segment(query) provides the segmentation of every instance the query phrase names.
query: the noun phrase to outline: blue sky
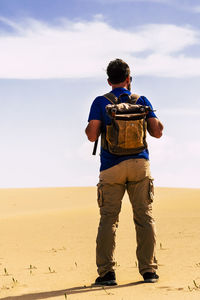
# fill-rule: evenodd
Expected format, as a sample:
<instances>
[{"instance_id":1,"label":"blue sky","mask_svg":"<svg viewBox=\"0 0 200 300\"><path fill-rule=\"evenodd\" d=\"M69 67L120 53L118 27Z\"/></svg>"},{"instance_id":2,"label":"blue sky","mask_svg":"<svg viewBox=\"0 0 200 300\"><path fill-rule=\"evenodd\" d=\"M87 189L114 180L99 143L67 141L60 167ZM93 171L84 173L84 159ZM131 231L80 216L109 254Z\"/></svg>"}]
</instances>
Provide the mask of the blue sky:
<instances>
[{"instance_id":1,"label":"blue sky","mask_svg":"<svg viewBox=\"0 0 200 300\"><path fill-rule=\"evenodd\" d=\"M164 136L159 140L148 138L153 177L157 186L188 187L199 188L200 148L199 134L200 126L200 104L199 100L200 86L200 3L196 0L81 0L68 1L58 0L0 0L0 135L1 139L0 156L0 187L94 186L98 180L99 156L94 157L91 155L93 144L87 141L84 131L91 103L95 97L108 91L105 70L109 61L118 57L124 59L131 67L133 78L132 91L145 96L152 102L158 116L165 125Z\"/></svg>"}]
</instances>

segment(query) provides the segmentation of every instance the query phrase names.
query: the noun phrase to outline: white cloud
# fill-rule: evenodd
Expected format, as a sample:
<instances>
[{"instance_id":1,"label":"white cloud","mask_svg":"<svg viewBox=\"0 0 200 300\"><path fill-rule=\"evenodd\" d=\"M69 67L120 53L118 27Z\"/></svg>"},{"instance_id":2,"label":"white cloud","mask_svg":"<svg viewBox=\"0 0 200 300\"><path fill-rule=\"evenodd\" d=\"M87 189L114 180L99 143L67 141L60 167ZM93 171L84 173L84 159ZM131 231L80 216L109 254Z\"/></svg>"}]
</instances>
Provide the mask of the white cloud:
<instances>
[{"instance_id":1,"label":"white cloud","mask_svg":"<svg viewBox=\"0 0 200 300\"><path fill-rule=\"evenodd\" d=\"M192 6L194 7L188 6L188 8L189 10L195 13L200 13L200 5L196 6Z\"/></svg>"},{"instance_id":2,"label":"white cloud","mask_svg":"<svg viewBox=\"0 0 200 300\"><path fill-rule=\"evenodd\" d=\"M179 116L185 116L189 117L190 115L190 117L197 116L199 117L200 115L200 111L197 107L197 109L189 108L184 108L180 107L182 108L164 109L162 109L162 115Z\"/></svg>"},{"instance_id":3,"label":"white cloud","mask_svg":"<svg viewBox=\"0 0 200 300\"><path fill-rule=\"evenodd\" d=\"M155 179L155 184L158 186L200 188L199 178L200 158L200 141L192 141L187 138L184 142L180 137L179 139L172 137L164 136L160 139L156 139L149 137L149 142L150 158L152 174Z\"/></svg>"},{"instance_id":4,"label":"white cloud","mask_svg":"<svg viewBox=\"0 0 200 300\"><path fill-rule=\"evenodd\" d=\"M59 26L54 26L42 23L38 21L29 19L23 22L14 22L1 17L0 20L14 29L15 33L8 33L4 32L0 34L0 47L1 51L0 62L0 78L23 78L27 79L34 78L76 78L104 76L104 70L108 62L113 58L120 57L127 61L130 65L134 65L137 75L148 75L164 77L183 77L200 76L200 58L187 57L184 53L184 48L199 44L199 34L194 29L190 28L167 24L152 24L137 28L133 28L129 31L116 29L112 27L98 17L90 22L70 22L64 19Z\"/></svg>"},{"instance_id":5,"label":"white cloud","mask_svg":"<svg viewBox=\"0 0 200 300\"><path fill-rule=\"evenodd\" d=\"M141 75L148 75L160 77L185 78L200 76L200 58L187 57L184 55L171 56L166 54L165 55L161 54L153 54L144 59L138 58L134 58L134 62L136 74Z\"/></svg>"}]
</instances>

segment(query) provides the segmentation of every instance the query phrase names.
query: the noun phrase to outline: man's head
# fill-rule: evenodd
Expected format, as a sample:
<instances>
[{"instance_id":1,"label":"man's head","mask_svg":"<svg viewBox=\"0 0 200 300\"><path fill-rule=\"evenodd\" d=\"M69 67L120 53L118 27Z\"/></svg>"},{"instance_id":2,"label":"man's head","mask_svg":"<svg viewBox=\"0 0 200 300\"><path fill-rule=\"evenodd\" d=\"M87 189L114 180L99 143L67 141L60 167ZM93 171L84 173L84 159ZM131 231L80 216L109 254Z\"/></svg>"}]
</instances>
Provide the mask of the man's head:
<instances>
[{"instance_id":1,"label":"man's head","mask_svg":"<svg viewBox=\"0 0 200 300\"><path fill-rule=\"evenodd\" d=\"M108 64L107 70L108 80L109 84L113 85L117 85L126 81L127 78L130 78L130 69L127 63L125 62L121 59L115 59Z\"/></svg>"}]
</instances>

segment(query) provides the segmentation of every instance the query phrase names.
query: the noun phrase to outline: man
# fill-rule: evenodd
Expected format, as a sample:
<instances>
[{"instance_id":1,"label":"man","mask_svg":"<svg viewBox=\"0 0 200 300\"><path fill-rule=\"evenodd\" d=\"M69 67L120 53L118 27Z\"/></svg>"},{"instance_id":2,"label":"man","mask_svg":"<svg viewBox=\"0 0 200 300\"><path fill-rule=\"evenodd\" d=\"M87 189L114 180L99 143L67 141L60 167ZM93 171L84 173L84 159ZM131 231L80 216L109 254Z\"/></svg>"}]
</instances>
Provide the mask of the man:
<instances>
[{"instance_id":1,"label":"man","mask_svg":"<svg viewBox=\"0 0 200 300\"><path fill-rule=\"evenodd\" d=\"M138 153L126 155L117 155L112 153L104 146L107 127L111 122L111 118L107 115L105 107L110 103L109 99L105 95L96 98L93 102L91 107L88 121L89 123L85 131L88 138L91 142L95 142L101 134L101 163L98 187L98 203L100 210L100 220L97 237L96 256L97 269L99 276L94 283L97 285L116 285L115 268L115 262L113 257L115 246L115 233L118 226L118 218L121 208L122 199L126 190L127 190L131 204L132 204L137 241L137 250L136 252L138 261L139 271L145 282L156 282L159 277L156 273L157 263L155 256L155 246L156 242L155 235L155 227L154 220L152 216L153 188L153 180L150 173L148 148L146 148ZM111 93L118 98L122 94L131 94L130 89L131 79L129 66L122 59L117 59L110 62L107 68L108 83L112 88ZM162 135L163 126L156 116L152 108L146 115L147 130L151 136L159 139ZM140 96L137 100L137 104L153 107L146 97Z\"/></svg>"}]
</instances>

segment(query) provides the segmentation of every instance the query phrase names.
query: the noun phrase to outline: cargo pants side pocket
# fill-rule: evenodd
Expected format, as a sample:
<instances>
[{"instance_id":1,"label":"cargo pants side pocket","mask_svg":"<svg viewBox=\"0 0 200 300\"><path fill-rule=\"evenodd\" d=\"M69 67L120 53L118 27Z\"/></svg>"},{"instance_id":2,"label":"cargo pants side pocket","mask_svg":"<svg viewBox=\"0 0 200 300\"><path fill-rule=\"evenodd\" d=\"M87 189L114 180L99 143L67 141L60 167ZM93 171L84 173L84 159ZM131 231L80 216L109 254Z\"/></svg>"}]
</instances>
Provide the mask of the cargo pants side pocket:
<instances>
[{"instance_id":1,"label":"cargo pants side pocket","mask_svg":"<svg viewBox=\"0 0 200 300\"><path fill-rule=\"evenodd\" d=\"M103 205L103 195L102 184L98 183L97 186L97 202L99 207L102 207Z\"/></svg>"},{"instance_id":2,"label":"cargo pants side pocket","mask_svg":"<svg viewBox=\"0 0 200 300\"><path fill-rule=\"evenodd\" d=\"M154 200L154 185L153 181L154 179L153 178L149 178L149 199L151 204Z\"/></svg>"}]
</instances>

